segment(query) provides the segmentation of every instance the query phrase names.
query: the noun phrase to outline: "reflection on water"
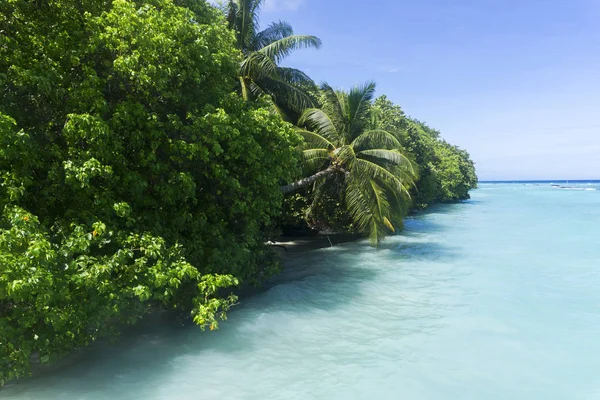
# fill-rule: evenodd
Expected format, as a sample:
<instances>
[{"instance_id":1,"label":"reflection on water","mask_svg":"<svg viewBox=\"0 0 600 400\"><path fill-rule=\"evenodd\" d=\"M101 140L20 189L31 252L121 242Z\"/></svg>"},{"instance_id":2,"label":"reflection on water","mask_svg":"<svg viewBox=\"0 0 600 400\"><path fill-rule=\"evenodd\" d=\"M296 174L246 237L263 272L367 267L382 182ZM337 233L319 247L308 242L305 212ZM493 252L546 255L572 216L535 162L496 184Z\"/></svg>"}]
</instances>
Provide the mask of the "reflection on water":
<instances>
[{"instance_id":1,"label":"reflection on water","mask_svg":"<svg viewBox=\"0 0 600 400\"><path fill-rule=\"evenodd\" d=\"M56 372L8 388L0 393L3 399L357 399L594 399L600 397L600 381L597 376L600 365L600 274L597 269L600 252L600 191L557 191L549 185L483 184L468 203L440 206L407 220L405 233L389 240L379 249L370 249L365 242L349 243L295 257L287 269L267 290L242 302L218 332L203 333L194 327L181 327L166 318L148 322L114 346L102 345L84 354L86 358Z\"/></svg>"}]
</instances>

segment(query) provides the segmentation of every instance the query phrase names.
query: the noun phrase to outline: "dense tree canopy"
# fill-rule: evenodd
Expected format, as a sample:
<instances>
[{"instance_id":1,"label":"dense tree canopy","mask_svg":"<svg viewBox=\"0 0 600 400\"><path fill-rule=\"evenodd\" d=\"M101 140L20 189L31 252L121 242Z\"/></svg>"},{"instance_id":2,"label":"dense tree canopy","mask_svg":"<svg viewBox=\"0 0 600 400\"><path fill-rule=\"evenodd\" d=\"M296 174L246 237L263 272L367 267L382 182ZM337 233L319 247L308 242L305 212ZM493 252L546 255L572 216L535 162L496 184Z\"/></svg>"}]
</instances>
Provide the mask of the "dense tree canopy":
<instances>
[{"instance_id":1,"label":"dense tree canopy","mask_svg":"<svg viewBox=\"0 0 600 400\"><path fill-rule=\"evenodd\" d=\"M467 152L443 141L438 132L411 118L384 96L373 100L375 84L369 83L346 92L323 85L319 90L302 71L280 66L281 60L297 48L321 46L315 36L296 36L287 22L277 22L260 31L257 17L263 0L232 0L226 4L227 14L200 0L7 0L0 2L0 384L28 375L32 362L50 363L75 349L117 333L121 325L133 323L157 308L175 309L204 328L215 329L237 298L230 293L238 283L258 284L279 271L280 262L264 243L277 222L306 223L317 229L349 230L369 235L374 245L399 228L410 207L422 208L434 203L467 199L478 178ZM281 115L289 115L297 127L282 121Z\"/></svg>"},{"instance_id":2,"label":"dense tree canopy","mask_svg":"<svg viewBox=\"0 0 600 400\"><path fill-rule=\"evenodd\" d=\"M434 203L464 200L469 198L468 191L477 186L474 164L466 151L449 144L441 138L440 132L415 119L407 118L399 106L395 105L384 95L375 100L371 112L373 126L388 130L396 135L409 156L418 167L419 179L416 185L412 188L413 206L417 208L424 208Z\"/></svg>"},{"instance_id":3,"label":"dense tree canopy","mask_svg":"<svg viewBox=\"0 0 600 400\"><path fill-rule=\"evenodd\" d=\"M375 83L367 83L362 86L356 86L348 92L336 91L326 84L322 86L323 104L321 109L314 108L306 110L299 121L299 125L307 128L297 130L304 139L302 150L303 160L308 167L319 170L315 174L285 187L283 192L290 192L307 185L315 184L314 196L318 202L324 186L331 186L331 180L343 178L339 189L344 191L343 198L345 206L359 231L368 232L371 243L375 245L400 225L410 202L409 190L415 177L413 166L403 153L401 144L394 135L384 129L368 129L369 113L375 88Z\"/></svg>"},{"instance_id":4,"label":"dense tree canopy","mask_svg":"<svg viewBox=\"0 0 600 400\"><path fill-rule=\"evenodd\" d=\"M218 297L219 288L264 279L278 267L263 245L262 229L269 224L281 205L280 182L291 179L298 140L291 127L266 108L244 102L232 93L241 58L235 40L219 12L201 1L61 0L42 1L10 0L0 4L0 210L0 383L26 374L33 354L44 363L111 333L116 322L133 322L153 306L159 304L192 312L197 324L214 328L220 315L235 299Z\"/></svg>"},{"instance_id":5,"label":"dense tree canopy","mask_svg":"<svg viewBox=\"0 0 600 400\"><path fill-rule=\"evenodd\" d=\"M414 168L414 172L401 178L408 193L403 196L404 202L397 204L402 211L397 216L405 215L406 208L421 209L436 203L464 200L469 198L469 190L476 187L477 181L474 164L466 151L449 144L441 138L439 132L418 121L407 117L399 106L395 105L383 95L373 101L363 115L362 123L365 129L375 132L387 132L369 144L390 145L392 139L399 153L407 157ZM282 222L288 231L292 229L297 230L305 224L318 230L343 230L355 232L365 232L364 227L354 221L344 197L339 192L345 188L343 179L330 177L326 185L316 185L302 190L286 198L284 205L285 212ZM327 142L320 140L311 134L304 133L306 146L311 150L304 152L305 166L312 167L314 172L315 162L326 159ZM318 173L298 181L295 185L310 183L326 174L330 176L334 166L324 163ZM382 227L378 231L381 235L379 239L385 237L386 229ZM397 220L392 226L397 227L401 226L401 221ZM324 93L331 93L331 89L326 89ZM417 177L413 182L410 175ZM323 105L323 111L330 106Z\"/></svg>"}]
</instances>

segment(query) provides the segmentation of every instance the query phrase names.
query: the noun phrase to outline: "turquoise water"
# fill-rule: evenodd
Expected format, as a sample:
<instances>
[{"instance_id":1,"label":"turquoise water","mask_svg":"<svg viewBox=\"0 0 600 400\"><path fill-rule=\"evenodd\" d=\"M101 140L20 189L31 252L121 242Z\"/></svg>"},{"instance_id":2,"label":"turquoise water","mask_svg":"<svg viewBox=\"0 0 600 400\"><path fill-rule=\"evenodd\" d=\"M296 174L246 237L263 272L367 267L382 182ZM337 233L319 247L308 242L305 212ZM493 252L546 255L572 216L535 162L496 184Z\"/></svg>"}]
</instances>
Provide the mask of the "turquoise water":
<instances>
[{"instance_id":1,"label":"turquoise water","mask_svg":"<svg viewBox=\"0 0 600 400\"><path fill-rule=\"evenodd\" d=\"M231 315L220 331L201 333L197 329L160 326L147 327L112 347L96 348L87 358L49 375L10 387L0 393L2 399L221 399L226 400L305 399L570 399L600 399L600 189L598 184L578 183L567 189L531 184L482 184L469 202L436 207L407 221L405 233L389 240L378 251L362 243L351 243L306 254L292 260L289 270L268 290L244 301Z\"/></svg>"}]
</instances>

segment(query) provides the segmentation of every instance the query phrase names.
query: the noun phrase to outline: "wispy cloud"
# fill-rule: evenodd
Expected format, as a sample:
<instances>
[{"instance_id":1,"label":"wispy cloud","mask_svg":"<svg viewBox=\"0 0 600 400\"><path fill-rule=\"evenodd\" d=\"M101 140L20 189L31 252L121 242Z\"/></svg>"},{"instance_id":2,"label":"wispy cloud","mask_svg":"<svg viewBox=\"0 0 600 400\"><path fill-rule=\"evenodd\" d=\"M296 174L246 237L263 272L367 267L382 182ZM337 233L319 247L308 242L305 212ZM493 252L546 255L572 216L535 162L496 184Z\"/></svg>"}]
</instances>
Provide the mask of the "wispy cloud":
<instances>
[{"instance_id":1,"label":"wispy cloud","mask_svg":"<svg viewBox=\"0 0 600 400\"><path fill-rule=\"evenodd\" d=\"M305 0L265 0L263 7L264 12L270 12L283 10L287 10L294 11L296 10L305 3Z\"/></svg>"},{"instance_id":2,"label":"wispy cloud","mask_svg":"<svg viewBox=\"0 0 600 400\"><path fill-rule=\"evenodd\" d=\"M398 73L404 71L406 71L405 67L401 66L401 67L390 65L383 64L383 65L376 66L375 69L377 72L384 73L388 73L393 74ZM366 65L364 65L365 68L373 68Z\"/></svg>"}]
</instances>

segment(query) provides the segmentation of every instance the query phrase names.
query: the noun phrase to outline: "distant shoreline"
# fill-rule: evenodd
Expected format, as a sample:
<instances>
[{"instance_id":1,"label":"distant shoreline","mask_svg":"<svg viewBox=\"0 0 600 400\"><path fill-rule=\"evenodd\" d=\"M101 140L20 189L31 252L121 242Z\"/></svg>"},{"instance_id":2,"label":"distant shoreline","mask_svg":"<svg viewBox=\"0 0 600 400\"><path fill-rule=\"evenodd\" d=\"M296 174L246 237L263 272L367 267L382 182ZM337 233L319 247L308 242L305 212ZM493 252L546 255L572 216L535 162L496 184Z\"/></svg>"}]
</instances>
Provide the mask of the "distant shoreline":
<instances>
[{"instance_id":1,"label":"distant shoreline","mask_svg":"<svg viewBox=\"0 0 600 400\"><path fill-rule=\"evenodd\" d=\"M580 180L560 179L555 180L482 180L477 183L493 183L491 184L498 183L568 183L566 182L573 183L600 183L600 179Z\"/></svg>"}]
</instances>

